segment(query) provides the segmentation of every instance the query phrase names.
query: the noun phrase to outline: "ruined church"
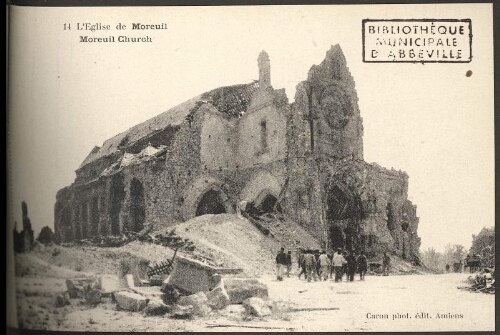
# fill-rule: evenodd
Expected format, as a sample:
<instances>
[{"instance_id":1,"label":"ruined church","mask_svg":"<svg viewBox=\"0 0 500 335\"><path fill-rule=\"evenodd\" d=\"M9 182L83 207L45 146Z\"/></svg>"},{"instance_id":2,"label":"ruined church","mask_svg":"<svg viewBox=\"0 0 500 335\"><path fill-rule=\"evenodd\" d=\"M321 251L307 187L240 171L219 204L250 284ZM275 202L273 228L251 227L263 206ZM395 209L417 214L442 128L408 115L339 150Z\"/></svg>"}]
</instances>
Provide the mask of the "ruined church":
<instances>
[{"instance_id":1,"label":"ruined church","mask_svg":"<svg viewBox=\"0 0 500 335\"><path fill-rule=\"evenodd\" d=\"M270 58L264 50L257 58L259 79L251 83L217 88L189 100L105 141L101 147L95 147L76 170L76 179L71 185L58 191L55 206L55 232L62 241L71 241L101 235L117 235L127 231L140 231L147 224L170 226L203 214L235 213L239 203L246 200L262 211L279 211L288 219L299 223L327 247L363 250L372 256L386 250L409 260L416 256L420 245L416 207L408 199L408 175L403 172L385 168L363 161L363 128L355 85L340 46L331 47L322 63L311 67L306 79L297 85L294 103L290 103L283 89L274 89L272 85Z\"/></svg>"}]
</instances>

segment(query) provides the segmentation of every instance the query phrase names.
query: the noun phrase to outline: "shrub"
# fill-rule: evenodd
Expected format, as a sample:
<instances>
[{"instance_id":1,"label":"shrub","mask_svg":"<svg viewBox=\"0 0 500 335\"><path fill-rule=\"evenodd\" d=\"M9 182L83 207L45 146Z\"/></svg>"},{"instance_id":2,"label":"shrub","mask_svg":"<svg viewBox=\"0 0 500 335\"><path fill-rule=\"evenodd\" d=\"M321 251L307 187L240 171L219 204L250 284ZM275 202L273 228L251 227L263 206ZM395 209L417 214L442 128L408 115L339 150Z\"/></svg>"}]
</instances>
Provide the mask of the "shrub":
<instances>
[{"instance_id":1,"label":"shrub","mask_svg":"<svg viewBox=\"0 0 500 335\"><path fill-rule=\"evenodd\" d=\"M42 228L37 239L37 241L38 241L43 244L46 245L53 243L54 238L54 234L50 227L46 226Z\"/></svg>"}]
</instances>

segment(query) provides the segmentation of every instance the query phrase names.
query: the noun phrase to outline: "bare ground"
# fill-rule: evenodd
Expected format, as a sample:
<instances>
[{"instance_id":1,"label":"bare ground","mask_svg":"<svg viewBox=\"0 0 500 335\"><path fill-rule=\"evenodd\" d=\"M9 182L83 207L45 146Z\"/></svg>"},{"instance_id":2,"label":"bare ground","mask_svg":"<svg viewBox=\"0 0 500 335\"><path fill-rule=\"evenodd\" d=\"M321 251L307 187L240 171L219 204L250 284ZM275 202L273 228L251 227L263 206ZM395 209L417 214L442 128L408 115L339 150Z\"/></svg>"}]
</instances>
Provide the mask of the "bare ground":
<instances>
[{"instance_id":1,"label":"bare ground","mask_svg":"<svg viewBox=\"0 0 500 335\"><path fill-rule=\"evenodd\" d=\"M16 292L20 325L25 328L70 331L272 331L385 331L494 330L494 295L470 292L456 289L468 278L466 274L430 275L398 259L393 259L393 273L407 275L369 276L363 281L337 283L330 281L308 283L293 276L280 283L274 279L274 255L282 244L288 248L297 246L285 245L284 240L263 236L249 221L238 219L235 215L202 216L176 226L176 234L196 242L196 254L215 259L224 266L234 266L243 268L246 275L259 277L268 285L270 298L282 307L266 318L254 318L247 316L240 305L231 305L222 311L214 312L208 316L191 320L176 320L169 317L145 317L138 313L117 310L116 305L106 298L94 309L73 298L70 306L54 308L52 298L56 293L66 291L65 278L118 273L120 258L145 258L153 263L172 258L173 250L162 246L135 241L119 248L103 248L84 246L68 247L52 246L16 256ZM295 240L304 241L302 245L314 247L315 241L303 231L292 226ZM318 311L286 312L292 307L309 308L338 308L338 310ZM454 318L437 318L438 313L454 315ZM429 318L416 318L416 313L428 313ZM393 319L393 315L397 313L411 317Z\"/></svg>"},{"instance_id":2,"label":"bare ground","mask_svg":"<svg viewBox=\"0 0 500 335\"><path fill-rule=\"evenodd\" d=\"M346 282L336 283L332 281L308 282L298 279L295 275L280 283L271 275L262 276L261 280L268 285L270 298L280 303L284 310L264 318L247 317L241 305L232 305L224 310L191 320L176 320L169 317L146 317L138 313L117 310L116 305L108 298L93 309L75 299L71 299L72 305L61 308L52 307L52 293L65 291L64 280L55 278L38 278L28 277L18 278L17 294L19 315L25 328L36 329L83 331L244 331L421 331L463 331L494 330L495 322L494 295L463 291L455 288L463 284L468 274L447 274L442 275L419 275L369 276L363 281ZM285 311L289 308L325 308L338 307L339 310L290 312ZM447 315L451 313L456 318L437 318L438 313ZM417 313L428 313L428 318L416 318ZM394 318L398 314L405 316L408 312L409 318Z\"/></svg>"}]
</instances>

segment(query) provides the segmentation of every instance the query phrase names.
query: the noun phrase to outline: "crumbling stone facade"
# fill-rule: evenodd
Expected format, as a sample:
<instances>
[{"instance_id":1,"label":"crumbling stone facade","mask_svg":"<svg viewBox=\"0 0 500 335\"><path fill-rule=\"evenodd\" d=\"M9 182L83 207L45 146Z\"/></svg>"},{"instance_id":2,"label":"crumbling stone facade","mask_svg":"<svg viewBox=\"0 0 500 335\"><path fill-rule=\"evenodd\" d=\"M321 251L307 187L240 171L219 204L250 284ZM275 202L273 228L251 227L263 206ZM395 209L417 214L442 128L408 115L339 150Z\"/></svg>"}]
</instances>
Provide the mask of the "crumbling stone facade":
<instances>
[{"instance_id":1,"label":"crumbling stone facade","mask_svg":"<svg viewBox=\"0 0 500 335\"><path fill-rule=\"evenodd\" d=\"M95 147L77 170L75 182L57 193L55 209L55 231L62 240L68 241L100 235L119 234L127 230L138 231L147 224L169 226L196 216L211 213L233 213L239 201L246 200L265 211L278 208L287 217L300 223L329 248L337 247L363 249L372 254L386 249L409 259L418 253L420 239L417 234L418 222L415 206L407 199L408 177L404 172L386 169L363 161L363 129L354 82L341 49L337 44L329 50L324 61L310 69L307 79L298 85L294 103L290 104L283 89L274 89L271 84L271 67L269 57L264 51L258 57L259 80L252 83L219 88L200 95L104 142L102 147Z\"/></svg>"},{"instance_id":2,"label":"crumbling stone facade","mask_svg":"<svg viewBox=\"0 0 500 335\"><path fill-rule=\"evenodd\" d=\"M34 242L34 230L33 232L31 221L28 215L28 207L26 202L22 201L21 205L22 211L22 220L23 230L19 232L17 230L17 221L15 224L13 231L14 251L18 253L22 252L26 252L32 249Z\"/></svg>"}]
</instances>

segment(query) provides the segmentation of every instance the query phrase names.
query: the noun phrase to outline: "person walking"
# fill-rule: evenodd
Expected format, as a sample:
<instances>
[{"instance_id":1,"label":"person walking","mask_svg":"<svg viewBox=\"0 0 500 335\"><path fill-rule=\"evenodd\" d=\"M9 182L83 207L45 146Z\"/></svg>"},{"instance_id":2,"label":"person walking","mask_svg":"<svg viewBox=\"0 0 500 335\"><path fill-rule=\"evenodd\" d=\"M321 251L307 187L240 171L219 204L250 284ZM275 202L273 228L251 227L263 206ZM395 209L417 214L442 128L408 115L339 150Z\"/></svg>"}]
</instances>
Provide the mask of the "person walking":
<instances>
[{"instance_id":1,"label":"person walking","mask_svg":"<svg viewBox=\"0 0 500 335\"><path fill-rule=\"evenodd\" d=\"M333 274L334 270L332 263L333 257L333 253L328 253L329 265L329 278L331 279L333 278Z\"/></svg>"},{"instance_id":2,"label":"person walking","mask_svg":"<svg viewBox=\"0 0 500 335\"><path fill-rule=\"evenodd\" d=\"M332 264L334 269L335 275L335 282L338 282L342 280L343 266L343 265L347 263L347 262L341 252L341 249L338 249L336 253L333 255Z\"/></svg>"},{"instance_id":3,"label":"person walking","mask_svg":"<svg viewBox=\"0 0 500 335\"><path fill-rule=\"evenodd\" d=\"M317 281L316 261L312 251L308 250L304 256L304 260L306 268L306 274L308 283L309 282L313 279Z\"/></svg>"},{"instance_id":4,"label":"person walking","mask_svg":"<svg viewBox=\"0 0 500 335\"><path fill-rule=\"evenodd\" d=\"M304 257L305 253L305 250L301 248L299 249L298 264L299 270L301 270L301 271L298 276L299 280L300 279L302 274L304 274L306 280L307 278L307 274Z\"/></svg>"},{"instance_id":5,"label":"person walking","mask_svg":"<svg viewBox=\"0 0 500 335\"><path fill-rule=\"evenodd\" d=\"M284 250L283 246L280 251L277 255L276 258L277 274L277 278L279 281L283 280L283 272L287 262L287 257L284 251Z\"/></svg>"},{"instance_id":6,"label":"person walking","mask_svg":"<svg viewBox=\"0 0 500 335\"><path fill-rule=\"evenodd\" d=\"M314 256L316 265L315 270L318 277L320 277L320 267L319 260L320 252L317 248L314 252Z\"/></svg>"},{"instance_id":7,"label":"person walking","mask_svg":"<svg viewBox=\"0 0 500 335\"><path fill-rule=\"evenodd\" d=\"M357 266L356 262L356 258L355 254L353 250L351 250L351 251L348 255L346 261L347 259L347 277L349 281L353 281Z\"/></svg>"},{"instance_id":8,"label":"person walking","mask_svg":"<svg viewBox=\"0 0 500 335\"><path fill-rule=\"evenodd\" d=\"M330 262L328 257L325 252L324 249L319 257L320 271L320 275L319 277L321 281L322 277L325 281L328 279L329 273L329 266Z\"/></svg>"},{"instance_id":9,"label":"person walking","mask_svg":"<svg viewBox=\"0 0 500 335\"><path fill-rule=\"evenodd\" d=\"M288 278L290 277L290 273L292 268L292 256L291 251L288 251L287 255L286 256L286 273Z\"/></svg>"},{"instance_id":10,"label":"person walking","mask_svg":"<svg viewBox=\"0 0 500 335\"><path fill-rule=\"evenodd\" d=\"M388 276L389 275L391 259L387 252L384 252L383 259L383 274L384 276Z\"/></svg>"},{"instance_id":11,"label":"person walking","mask_svg":"<svg viewBox=\"0 0 500 335\"><path fill-rule=\"evenodd\" d=\"M361 251L359 256L358 257L357 261L359 273L360 275L360 280L364 280L365 275L368 267L367 260L366 256L365 256L363 251Z\"/></svg>"}]
</instances>

